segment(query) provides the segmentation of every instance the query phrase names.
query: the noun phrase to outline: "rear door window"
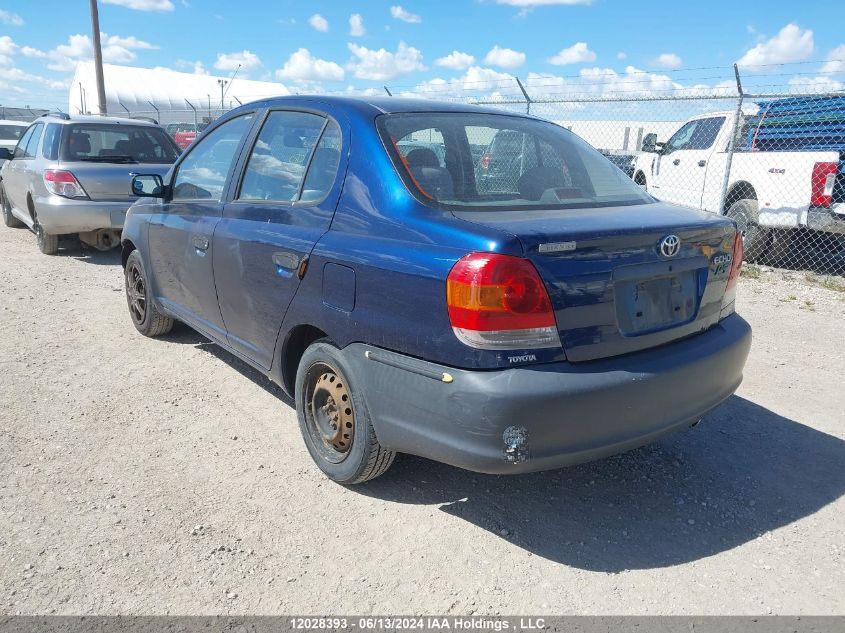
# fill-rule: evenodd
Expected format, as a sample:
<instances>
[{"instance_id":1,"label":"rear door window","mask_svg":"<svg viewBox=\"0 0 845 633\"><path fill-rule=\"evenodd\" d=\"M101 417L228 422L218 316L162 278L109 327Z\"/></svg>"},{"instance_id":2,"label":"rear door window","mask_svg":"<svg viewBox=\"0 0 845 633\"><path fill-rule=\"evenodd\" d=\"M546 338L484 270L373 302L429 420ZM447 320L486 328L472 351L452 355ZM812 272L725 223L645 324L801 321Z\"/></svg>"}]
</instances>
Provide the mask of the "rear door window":
<instances>
[{"instance_id":1,"label":"rear door window","mask_svg":"<svg viewBox=\"0 0 845 633\"><path fill-rule=\"evenodd\" d=\"M56 160L58 157L58 149L61 129L61 125L56 124L47 125L42 146L42 156L47 159L52 160Z\"/></svg>"}]
</instances>

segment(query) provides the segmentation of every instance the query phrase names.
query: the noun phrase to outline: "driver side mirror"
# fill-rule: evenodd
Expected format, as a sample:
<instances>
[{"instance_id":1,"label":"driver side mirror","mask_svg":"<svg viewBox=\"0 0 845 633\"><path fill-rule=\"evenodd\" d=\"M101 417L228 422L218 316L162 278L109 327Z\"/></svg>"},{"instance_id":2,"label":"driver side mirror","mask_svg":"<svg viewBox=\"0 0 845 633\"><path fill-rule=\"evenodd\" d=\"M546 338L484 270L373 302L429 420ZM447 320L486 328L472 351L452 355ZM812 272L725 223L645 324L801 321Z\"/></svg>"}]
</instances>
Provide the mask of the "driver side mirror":
<instances>
[{"instance_id":1,"label":"driver side mirror","mask_svg":"<svg viewBox=\"0 0 845 633\"><path fill-rule=\"evenodd\" d=\"M148 175L137 175L132 178L131 187L133 195L140 197L165 198L165 188L161 176L154 174Z\"/></svg>"},{"instance_id":2,"label":"driver side mirror","mask_svg":"<svg viewBox=\"0 0 845 633\"><path fill-rule=\"evenodd\" d=\"M0 160L12 160L14 156L13 151L7 148L0 148Z\"/></svg>"},{"instance_id":3,"label":"driver side mirror","mask_svg":"<svg viewBox=\"0 0 845 633\"><path fill-rule=\"evenodd\" d=\"M667 144L666 142L659 141L655 143L654 152L659 154L663 154L665 152Z\"/></svg>"}]
</instances>

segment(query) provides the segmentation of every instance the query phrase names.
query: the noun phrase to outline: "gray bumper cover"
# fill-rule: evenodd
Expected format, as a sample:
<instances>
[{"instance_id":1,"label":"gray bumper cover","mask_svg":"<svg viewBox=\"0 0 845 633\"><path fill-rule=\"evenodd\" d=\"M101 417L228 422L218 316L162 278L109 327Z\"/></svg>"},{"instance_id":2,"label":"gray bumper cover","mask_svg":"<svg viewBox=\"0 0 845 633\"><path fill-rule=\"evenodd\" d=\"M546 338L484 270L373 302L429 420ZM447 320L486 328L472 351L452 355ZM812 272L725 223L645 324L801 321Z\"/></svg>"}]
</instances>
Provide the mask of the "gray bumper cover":
<instances>
[{"instance_id":1,"label":"gray bumper cover","mask_svg":"<svg viewBox=\"0 0 845 633\"><path fill-rule=\"evenodd\" d=\"M739 385L751 342L751 327L736 314L704 333L657 348L610 359L573 364L567 362L490 371L467 371L434 364L362 344L352 344L343 351L369 409L377 437L384 446L397 451L414 454L478 472L505 474L544 470L587 461L634 448L692 424L731 395ZM512 426L525 442L514 461L514 453L507 454L503 434Z\"/></svg>"}]
</instances>

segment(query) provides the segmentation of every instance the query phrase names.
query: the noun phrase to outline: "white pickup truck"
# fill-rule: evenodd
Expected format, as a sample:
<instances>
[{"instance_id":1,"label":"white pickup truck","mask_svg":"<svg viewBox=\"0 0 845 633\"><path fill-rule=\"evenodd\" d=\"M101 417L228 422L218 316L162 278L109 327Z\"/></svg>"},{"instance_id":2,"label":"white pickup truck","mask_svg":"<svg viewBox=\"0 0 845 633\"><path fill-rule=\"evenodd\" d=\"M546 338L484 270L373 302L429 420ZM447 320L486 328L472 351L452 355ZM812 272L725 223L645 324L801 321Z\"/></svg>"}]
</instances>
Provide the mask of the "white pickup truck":
<instances>
[{"instance_id":1,"label":"white pickup truck","mask_svg":"<svg viewBox=\"0 0 845 633\"><path fill-rule=\"evenodd\" d=\"M723 185L728 162L728 148L734 129L735 112L708 113L689 119L664 143L656 143L656 134L646 135L642 153L635 159L633 179L660 200L727 215L735 219L743 232L747 259L776 263L786 258L797 229L804 228L831 233L845 234L845 152L838 149L809 149L819 147L818 138L809 142L798 133L791 136L779 128L778 135L770 135L768 144L758 144L756 135L765 116L761 117L754 106L754 112L743 112L740 117L727 185L723 196Z\"/></svg>"}]
</instances>

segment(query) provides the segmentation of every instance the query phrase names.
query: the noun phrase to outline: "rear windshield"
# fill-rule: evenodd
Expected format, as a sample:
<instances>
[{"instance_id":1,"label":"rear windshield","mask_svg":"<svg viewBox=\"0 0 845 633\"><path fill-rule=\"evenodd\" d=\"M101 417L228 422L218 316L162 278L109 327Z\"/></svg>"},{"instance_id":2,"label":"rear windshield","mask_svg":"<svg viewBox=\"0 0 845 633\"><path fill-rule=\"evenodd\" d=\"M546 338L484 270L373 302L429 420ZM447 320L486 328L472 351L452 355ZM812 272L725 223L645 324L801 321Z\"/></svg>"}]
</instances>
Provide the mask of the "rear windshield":
<instances>
[{"instance_id":1,"label":"rear windshield","mask_svg":"<svg viewBox=\"0 0 845 633\"><path fill-rule=\"evenodd\" d=\"M9 140L18 140L27 128L27 126L18 126L14 125L0 124L0 139Z\"/></svg>"},{"instance_id":2,"label":"rear windshield","mask_svg":"<svg viewBox=\"0 0 845 633\"><path fill-rule=\"evenodd\" d=\"M61 160L118 163L156 163L167 164L175 162L180 152L166 132L160 128L151 126L85 123L67 125L62 139Z\"/></svg>"},{"instance_id":3,"label":"rear windshield","mask_svg":"<svg viewBox=\"0 0 845 633\"><path fill-rule=\"evenodd\" d=\"M406 184L425 202L458 209L553 209L642 204L653 202L652 198L606 158L581 139L562 127L544 121L506 115L467 113L404 113L380 116L378 120L379 132Z\"/></svg>"}]
</instances>

